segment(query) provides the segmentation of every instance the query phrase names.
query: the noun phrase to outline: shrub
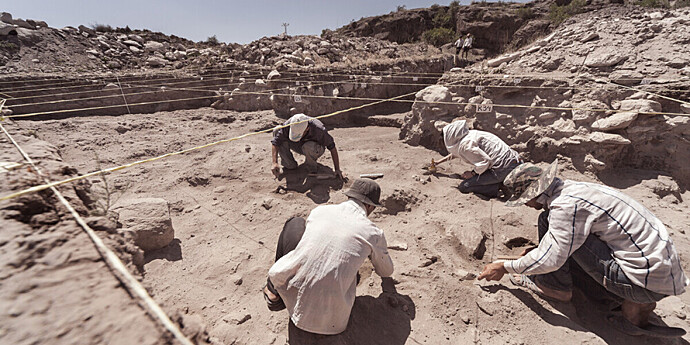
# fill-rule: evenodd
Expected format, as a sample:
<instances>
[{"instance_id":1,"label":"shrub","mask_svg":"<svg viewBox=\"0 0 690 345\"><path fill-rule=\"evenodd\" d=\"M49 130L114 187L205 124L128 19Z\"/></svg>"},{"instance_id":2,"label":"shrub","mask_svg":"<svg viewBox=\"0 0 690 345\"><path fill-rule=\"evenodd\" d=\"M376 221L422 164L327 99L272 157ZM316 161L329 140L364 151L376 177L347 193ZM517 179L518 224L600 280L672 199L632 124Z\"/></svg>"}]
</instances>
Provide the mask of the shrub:
<instances>
[{"instance_id":1,"label":"shrub","mask_svg":"<svg viewBox=\"0 0 690 345\"><path fill-rule=\"evenodd\" d=\"M91 27L94 30L98 32L111 32L115 30L109 25L104 24L100 24L96 23L97 24L92 24Z\"/></svg>"},{"instance_id":2,"label":"shrub","mask_svg":"<svg viewBox=\"0 0 690 345\"><path fill-rule=\"evenodd\" d=\"M437 47L439 47L445 44L453 42L455 35L454 31L450 29L441 27L438 27L433 29L425 31L422 35L422 40Z\"/></svg>"},{"instance_id":3,"label":"shrub","mask_svg":"<svg viewBox=\"0 0 690 345\"><path fill-rule=\"evenodd\" d=\"M208 37L205 42L205 43L212 44L216 45L219 44L219 41L215 35Z\"/></svg>"},{"instance_id":4,"label":"shrub","mask_svg":"<svg viewBox=\"0 0 690 345\"><path fill-rule=\"evenodd\" d=\"M556 5L555 3L550 6L549 14L549 18L555 25L559 25L568 18L576 14L583 12L583 9L586 4L586 0L572 0L568 5L560 6Z\"/></svg>"},{"instance_id":5,"label":"shrub","mask_svg":"<svg viewBox=\"0 0 690 345\"><path fill-rule=\"evenodd\" d=\"M517 16L524 21L531 19L535 17L535 15L532 9L523 7L517 10Z\"/></svg>"},{"instance_id":6,"label":"shrub","mask_svg":"<svg viewBox=\"0 0 690 345\"><path fill-rule=\"evenodd\" d=\"M432 23L434 28L453 28L454 25L450 11L448 11L444 8L442 8L442 9L438 11L434 17L433 16Z\"/></svg>"},{"instance_id":7,"label":"shrub","mask_svg":"<svg viewBox=\"0 0 690 345\"><path fill-rule=\"evenodd\" d=\"M404 5L398 5L396 9L397 12L405 11L406 10L406 6Z\"/></svg>"},{"instance_id":8,"label":"shrub","mask_svg":"<svg viewBox=\"0 0 690 345\"><path fill-rule=\"evenodd\" d=\"M674 9L677 9L685 7L690 7L690 0L676 0L676 1L673 6Z\"/></svg>"}]
</instances>

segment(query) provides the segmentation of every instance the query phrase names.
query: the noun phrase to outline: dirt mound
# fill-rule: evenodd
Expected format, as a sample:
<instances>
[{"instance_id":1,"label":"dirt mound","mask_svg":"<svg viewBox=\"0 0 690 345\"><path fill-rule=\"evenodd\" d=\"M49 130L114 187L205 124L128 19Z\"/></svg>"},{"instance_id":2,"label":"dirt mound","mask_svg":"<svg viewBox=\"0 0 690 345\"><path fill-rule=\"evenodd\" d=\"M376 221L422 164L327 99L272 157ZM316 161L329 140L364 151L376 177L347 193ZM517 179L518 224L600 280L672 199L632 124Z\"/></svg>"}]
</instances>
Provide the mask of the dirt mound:
<instances>
[{"instance_id":1,"label":"dirt mound","mask_svg":"<svg viewBox=\"0 0 690 345\"><path fill-rule=\"evenodd\" d=\"M123 288L105 264L90 240L64 207L59 203L51 191L29 194L3 203L0 209L0 218L3 224L0 242L0 261L2 265L2 290L0 306L4 312L0 314L0 337L4 343L18 344L119 343L164 344L167 338L156 324ZM97 226L107 223L93 199L88 181L59 188L76 210L87 218L105 242L134 273L143 266L143 254L132 242L124 240L123 235L112 232L114 226ZM32 158L39 162L42 171L56 180L76 175L76 170L63 161L55 147L33 137L17 133L13 136ZM0 191L4 194L42 183L27 165L3 174ZM23 159L12 145L3 140L0 161L23 162ZM17 132L18 128L8 124L9 131Z\"/></svg>"}]
</instances>

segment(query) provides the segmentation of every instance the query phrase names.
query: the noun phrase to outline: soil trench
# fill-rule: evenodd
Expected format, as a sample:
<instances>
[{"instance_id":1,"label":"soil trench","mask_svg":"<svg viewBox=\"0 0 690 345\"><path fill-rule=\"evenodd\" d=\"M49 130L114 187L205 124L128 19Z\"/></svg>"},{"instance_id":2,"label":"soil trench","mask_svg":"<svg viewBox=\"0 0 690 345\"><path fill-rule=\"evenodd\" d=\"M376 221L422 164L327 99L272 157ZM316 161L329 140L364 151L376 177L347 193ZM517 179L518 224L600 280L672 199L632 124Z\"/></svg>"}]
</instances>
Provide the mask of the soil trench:
<instances>
[{"instance_id":1,"label":"soil trench","mask_svg":"<svg viewBox=\"0 0 690 345\"><path fill-rule=\"evenodd\" d=\"M385 286L369 265L364 267L348 331L328 341L333 343L420 344L517 344L550 343L555 339L568 339L568 343L682 344L690 340L690 335L678 341L626 336L607 327L604 312L591 306L579 295L571 305L553 304L511 285L505 277L500 283L465 279L468 272L478 274L483 265L503 255L517 255L529 241L538 242L536 230L537 210L506 208L500 201L484 200L457 191L458 177L468 166L453 160L436 175L424 175L421 167L439 154L426 148L404 145L398 138L399 128L371 126L332 128L345 174L351 179L367 173L381 173L382 198L391 204L374 212L371 218L384 231L389 244L400 250L390 250L395 266L394 287ZM306 216L317 204L344 202L343 184L307 178L276 181L270 173L270 134L264 134L127 169L104 177L114 189L111 198L116 202L137 197L158 197L169 201L176 239L164 249L145 254L144 283L170 316L179 311L200 316L212 339L225 344L284 344L289 334L286 312L269 313L260 291L273 260L278 235L284 222L291 216ZM83 173L247 133L283 122L272 111L242 112L203 108L146 114L87 116L54 120L13 122L11 131L30 133L57 146L64 160ZM690 253L690 239L685 231L690 223L687 203L690 193L655 195L653 185L656 172L623 168L616 177L624 192L641 202L666 223L686 270ZM688 294L666 298L658 306L655 317L672 326L690 329L686 320L690 298ZM481 259L454 234L461 231L478 230L485 234ZM572 180L600 182L594 175L579 172L565 158L559 174ZM328 151L320 160L324 173L333 167ZM99 192L103 177L90 179L94 192ZM288 190L276 192L280 184ZM375 118L400 118L396 115Z\"/></svg>"}]
</instances>

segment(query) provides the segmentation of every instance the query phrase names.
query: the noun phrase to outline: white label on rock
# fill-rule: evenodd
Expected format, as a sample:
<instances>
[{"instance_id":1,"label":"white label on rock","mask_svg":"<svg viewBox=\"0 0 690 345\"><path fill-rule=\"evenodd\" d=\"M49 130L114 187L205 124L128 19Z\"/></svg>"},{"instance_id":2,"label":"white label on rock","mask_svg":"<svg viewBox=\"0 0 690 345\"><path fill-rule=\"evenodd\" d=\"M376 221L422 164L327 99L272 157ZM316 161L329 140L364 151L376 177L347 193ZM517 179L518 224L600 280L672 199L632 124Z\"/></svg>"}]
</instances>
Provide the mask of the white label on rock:
<instances>
[{"instance_id":1,"label":"white label on rock","mask_svg":"<svg viewBox=\"0 0 690 345\"><path fill-rule=\"evenodd\" d=\"M640 84L643 85L648 85L652 83L652 79L645 78L641 80Z\"/></svg>"},{"instance_id":2,"label":"white label on rock","mask_svg":"<svg viewBox=\"0 0 690 345\"><path fill-rule=\"evenodd\" d=\"M294 101L298 103L301 103L302 101L301 95L294 95Z\"/></svg>"},{"instance_id":3,"label":"white label on rock","mask_svg":"<svg viewBox=\"0 0 690 345\"><path fill-rule=\"evenodd\" d=\"M484 90L485 88L485 86L478 85L476 86L475 87L475 92L480 92Z\"/></svg>"},{"instance_id":4,"label":"white label on rock","mask_svg":"<svg viewBox=\"0 0 690 345\"><path fill-rule=\"evenodd\" d=\"M521 83L521 79L519 78L514 78L513 80L514 84L519 84Z\"/></svg>"},{"instance_id":5,"label":"white label on rock","mask_svg":"<svg viewBox=\"0 0 690 345\"><path fill-rule=\"evenodd\" d=\"M366 88L367 86L367 84L366 83L362 83L361 86L362 88Z\"/></svg>"},{"instance_id":6,"label":"white label on rock","mask_svg":"<svg viewBox=\"0 0 690 345\"><path fill-rule=\"evenodd\" d=\"M418 81L419 79L419 78L415 76L415 77L412 78L413 81Z\"/></svg>"},{"instance_id":7,"label":"white label on rock","mask_svg":"<svg viewBox=\"0 0 690 345\"><path fill-rule=\"evenodd\" d=\"M493 111L493 104L477 104L476 107L476 112L479 113L488 113Z\"/></svg>"},{"instance_id":8,"label":"white label on rock","mask_svg":"<svg viewBox=\"0 0 690 345\"><path fill-rule=\"evenodd\" d=\"M295 84L296 85L300 85L300 81L296 81Z\"/></svg>"}]
</instances>

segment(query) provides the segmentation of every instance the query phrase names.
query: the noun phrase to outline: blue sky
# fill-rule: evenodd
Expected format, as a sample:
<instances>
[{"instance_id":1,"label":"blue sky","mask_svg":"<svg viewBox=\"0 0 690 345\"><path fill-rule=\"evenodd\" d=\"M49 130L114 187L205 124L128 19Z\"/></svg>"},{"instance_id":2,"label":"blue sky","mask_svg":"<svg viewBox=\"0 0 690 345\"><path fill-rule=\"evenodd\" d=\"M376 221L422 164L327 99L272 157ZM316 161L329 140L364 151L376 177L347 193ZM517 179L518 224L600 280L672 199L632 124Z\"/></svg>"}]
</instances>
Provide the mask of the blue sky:
<instances>
[{"instance_id":1,"label":"blue sky","mask_svg":"<svg viewBox=\"0 0 690 345\"><path fill-rule=\"evenodd\" d=\"M215 34L220 41L227 42L246 43L262 37L276 35L283 31L282 22L288 22L288 34L320 34L322 29L327 28L333 29L349 23L353 19L387 13L395 10L398 5L404 5L409 9L413 8L428 7L434 4L448 5L451 1L415 0L359 0L339 1L313 0L291 1L264 0L242 1L199 0L195 1L169 0L113 0L109 1L95 0L8 0L0 7L0 11L9 12L16 18L44 20L52 27L87 25L97 23L123 27L127 25L131 28L148 29L187 38L197 42ZM465 0L460 3L467 4L470 0Z\"/></svg>"}]
</instances>

